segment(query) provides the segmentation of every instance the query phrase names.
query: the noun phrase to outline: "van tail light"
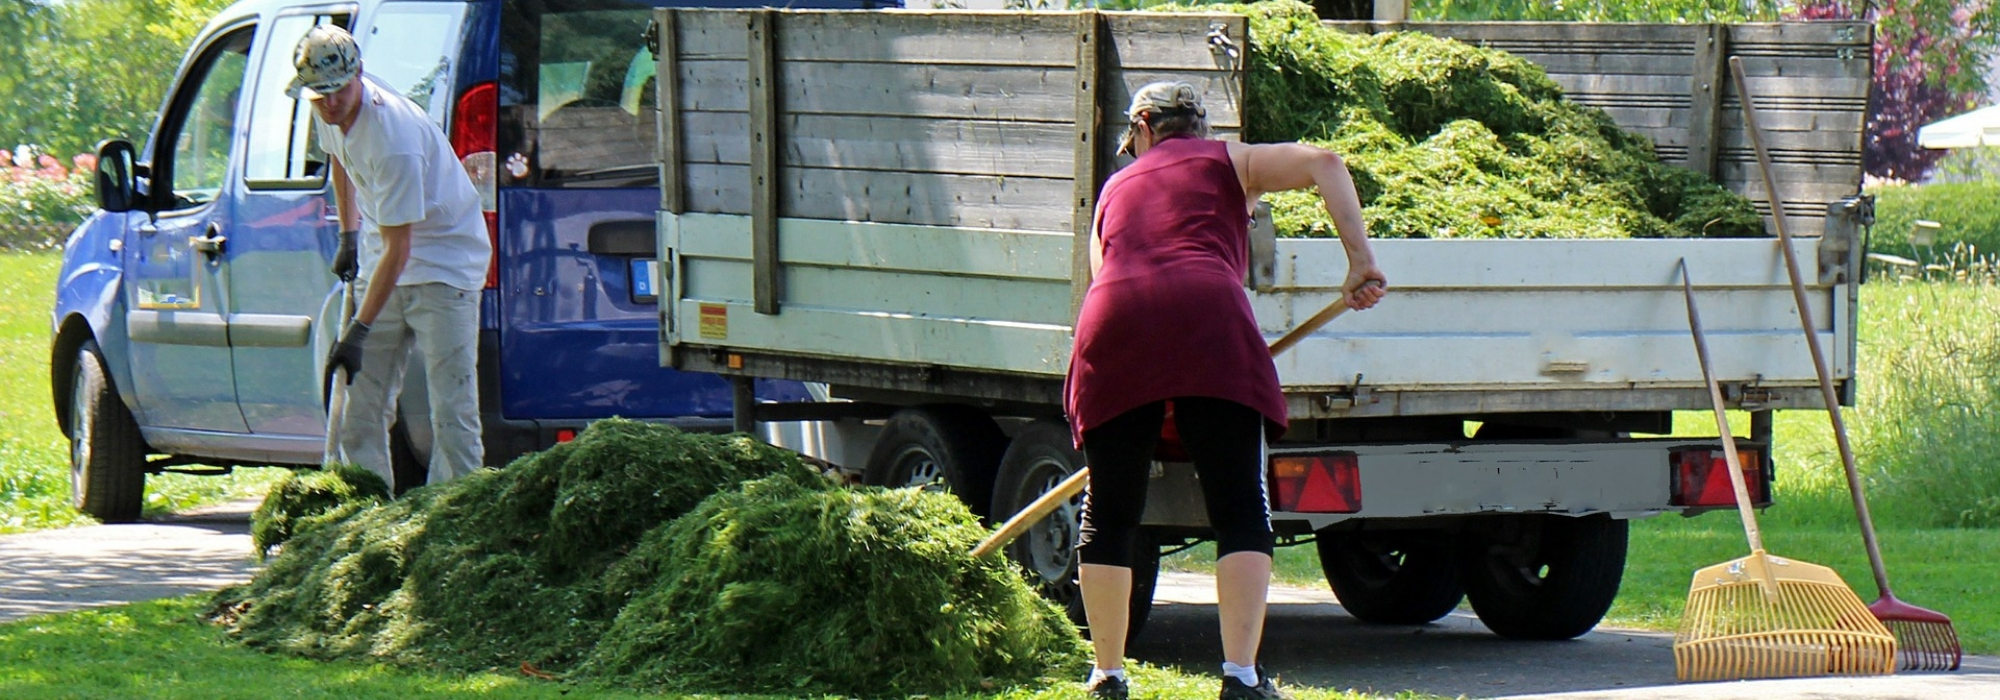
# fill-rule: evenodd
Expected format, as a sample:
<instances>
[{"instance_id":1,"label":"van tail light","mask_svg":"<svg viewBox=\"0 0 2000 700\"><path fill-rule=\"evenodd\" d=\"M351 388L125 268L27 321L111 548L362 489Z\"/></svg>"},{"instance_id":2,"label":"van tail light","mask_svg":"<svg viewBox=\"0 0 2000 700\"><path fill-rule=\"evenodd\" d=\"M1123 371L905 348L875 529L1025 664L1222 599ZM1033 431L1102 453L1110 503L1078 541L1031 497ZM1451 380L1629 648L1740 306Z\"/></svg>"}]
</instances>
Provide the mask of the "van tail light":
<instances>
[{"instance_id":1,"label":"van tail light","mask_svg":"<svg viewBox=\"0 0 2000 700\"><path fill-rule=\"evenodd\" d=\"M557 443L565 443L573 441L578 433L573 429L564 429L556 430L555 438Z\"/></svg>"},{"instance_id":2,"label":"van tail light","mask_svg":"<svg viewBox=\"0 0 2000 700\"><path fill-rule=\"evenodd\" d=\"M480 199L487 231L495 255L490 261L485 286L488 290L497 288L497 262L498 252L497 229L497 157L495 152L497 137L497 85L493 82L482 82L472 86L460 95L450 128L450 141L472 181Z\"/></svg>"},{"instance_id":3,"label":"van tail light","mask_svg":"<svg viewBox=\"0 0 2000 700\"><path fill-rule=\"evenodd\" d=\"M1350 453L1304 456L1282 456L1271 459L1272 510L1278 512L1319 513L1355 513L1361 511L1362 499L1357 456Z\"/></svg>"},{"instance_id":4,"label":"van tail light","mask_svg":"<svg viewBox=\"0 0 2000 700\"><path fill-rule=\"evenodd\" d=\"M1670 455L1671 505L1689 507L1730 507L1737 503L1729 476L1725 452L1719 449L1697 448L1671 451ZM1765 506L1771 504L1769 482L1763 466L1762 450L1755 448L1738 448L1739 461L1752 505Z\"/></svg>"}]
</instances>

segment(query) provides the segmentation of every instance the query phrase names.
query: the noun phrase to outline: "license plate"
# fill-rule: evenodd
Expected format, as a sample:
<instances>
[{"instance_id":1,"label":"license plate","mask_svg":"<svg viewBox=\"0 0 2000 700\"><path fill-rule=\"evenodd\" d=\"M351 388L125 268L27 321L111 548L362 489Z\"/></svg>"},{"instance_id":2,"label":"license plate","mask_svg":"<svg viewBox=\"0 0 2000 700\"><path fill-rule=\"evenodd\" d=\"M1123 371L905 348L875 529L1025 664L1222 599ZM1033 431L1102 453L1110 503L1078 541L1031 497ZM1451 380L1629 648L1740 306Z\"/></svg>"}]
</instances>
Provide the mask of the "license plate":
<instances>
[{"instance_id":1,"label":"license plate","mask_svg":"<svg viewBox=\"0 0 2000 700\"><path fill-rule=\"evenodd\" d=\"M660 281L660 266L657 259L643 258L630 260L631 298L634 303L656 303L659 295Z\"/></svg>"}]
</instances>

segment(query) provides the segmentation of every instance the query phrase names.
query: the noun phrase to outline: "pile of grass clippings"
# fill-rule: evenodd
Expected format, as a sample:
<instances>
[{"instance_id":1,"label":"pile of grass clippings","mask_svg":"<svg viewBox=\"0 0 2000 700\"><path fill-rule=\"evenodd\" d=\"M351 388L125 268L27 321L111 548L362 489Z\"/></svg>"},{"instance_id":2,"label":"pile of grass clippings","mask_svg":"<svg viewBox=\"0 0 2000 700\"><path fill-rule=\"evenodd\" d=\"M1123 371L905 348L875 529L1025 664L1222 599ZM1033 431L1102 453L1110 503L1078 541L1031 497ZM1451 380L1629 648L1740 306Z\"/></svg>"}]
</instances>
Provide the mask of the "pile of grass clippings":
<instances>
[{"instance_id":1,"label":"pile of grass clippings","mask_svg":"<svg viewBox=\"0 0 2000 700\"><path fill-rule=\"evenodd\" d=\"M351 464L341 463L322 470L293 471L272 487L251 518L252 543L261 559L304 529L320 521L319 517L352 502L381 502L390 498L388 484L372 471Z\"/></svg>"},{"instance_id":2,"label":"pile of grass clippings","mask_svg":"<svg viewBox=\"0 0 2000 700\"><path fill-rule=\"evenodd\" d=\"M1027 680L1085 658L1081 639L1063 612L1033 592L1004 557L973 558L969 552L986 534L977 517L951 495L916 489L842 488L778 476L709 499L689 515L654 533L610 574L611 588L636 592L589 662L595 671L669 689L691 691L721 687L768 693L830 692L869 695L970 690L975 682Z\"/></svg>"},{"instance_id":3,"label":"pile of grass clippings","mask_svg":"<svg viewBox=\"0 0 2000 700\"><path fill-rule=\"evenodd\" d=\"M1354 176L1371 236L1390 238L1534 238L1743 237L1764 235L1763 225L1750 202L1697 173L1659 162L1649 139L1621 130L1600 110L1569 102L1541 68L1509 53L1415 32L1356 35L1322 26L1309 5L1289 0L1193 9L1241 12L1251 19L1252 70L1247 79L1251 109L1244 140L1254 143L1304 141L1340 152ZM1274 222L1282 237L1331 237L1335 232L1318 195L1310 190L1270 195Z\"/></svg>"},{"instance_id":4,"label":"pile of grass clippings","mask_svg":"<svg viewBox=\"0 0 2000 700\"><path fill-rule=\"evenodd\" d=\"M570 679L621 685L667 686L697 692L738 692L755 688L855 694L946 690L995 681L1022 681L1074 660L1081 643L1060 613L1035 598L1025 582L1000 561L973 562L964 554L982 533L975 518L947 494L836 488L792 454L745 437L685 433L663 426L614 419L597 422L574 441L447 484L417 489L392 502L349 500L295 534L253 583L217 594L217 618L248 645L320 658L358 658L465 671L532 667ZM691 561L686 537L700 538L696 553L719 557L722 544L752 548L758 567ZM896 672L902 654L931 648L954 634L969 641L917 659L918 668ZM696 635L685 630L693 619L725 621ZM655 629L682 630L670 637L646 638ZM875 673L854 673L855 664L873 665ZM794 617L773 627L770 615ZM815 627L839 619L844 629Z\"/></svg>"}]
</instances>

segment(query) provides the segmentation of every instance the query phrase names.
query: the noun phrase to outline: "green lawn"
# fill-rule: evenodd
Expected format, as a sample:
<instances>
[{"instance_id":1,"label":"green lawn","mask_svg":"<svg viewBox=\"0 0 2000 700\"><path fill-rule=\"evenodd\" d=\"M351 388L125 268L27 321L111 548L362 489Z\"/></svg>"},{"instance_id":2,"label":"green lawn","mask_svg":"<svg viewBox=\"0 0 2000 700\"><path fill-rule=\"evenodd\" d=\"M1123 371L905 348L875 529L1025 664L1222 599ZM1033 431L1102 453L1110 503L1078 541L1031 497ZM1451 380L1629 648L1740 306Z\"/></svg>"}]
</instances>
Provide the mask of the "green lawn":
<instances>
[{"instance_id":1,"label":"green lawn","mask_svg":"<svg viewBox=\"0 0 2000 700\"><path fill-rule=\"evenodd\" d=\"M105 609L42 617L0 626L0 697L16 700L87 698L129 698L207 700L286 698L341 700L399 700L410 697L473 698L497 700L581 697L613 699L649 697L635 692L536 680L512 670L473 674L442 673L370 664L315 661L260 652L231 643L220 629L199 620L208 597L192 596ZM1141 697L1163 700L1191 700L1214 697L1216 681L1211 673L1193 674L1143 665L1132 668ZM983 694L940 697L987 700L1078 700L1084 697L1080 684L1068 678ZM1289 686L1298 700L1364 700L1388 697ZM1401 693L1393 698L1412 699L1428 697Z\"/></svg>"},{"instance_id":2,"label":"green lawn","mask_svg":"<svg viewBox=\"0 0 2000 700\"><path fill-rule=\"evenodd\" d=\"M67 441L56 426L51 404L49 365L51 311L60 263L60 252L0 252L0 533L68 526L92 522L68 506ZM284 470L251 468L226 477L202 477L174 474L148 476L146 513L156 515L214 502L261 494Z\"/></svg>"}]
</instances>

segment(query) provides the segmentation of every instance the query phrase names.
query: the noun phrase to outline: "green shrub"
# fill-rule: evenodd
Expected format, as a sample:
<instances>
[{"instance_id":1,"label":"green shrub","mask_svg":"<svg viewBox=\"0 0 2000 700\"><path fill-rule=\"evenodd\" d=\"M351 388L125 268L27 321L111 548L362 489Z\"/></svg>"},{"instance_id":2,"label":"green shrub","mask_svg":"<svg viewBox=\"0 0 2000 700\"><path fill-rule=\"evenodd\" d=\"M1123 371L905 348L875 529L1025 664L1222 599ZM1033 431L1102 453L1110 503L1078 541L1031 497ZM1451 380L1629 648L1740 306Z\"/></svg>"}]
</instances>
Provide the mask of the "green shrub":
<instances>
[{"instance_id":1,"label":"green shrub","mask_svg":"<svg viewBox=\"0 0 2000 700\"><path fill-rule=\"evenodd\" d=\"M1541 68L1512 54L1414 32L1351 34L1322 26L1307 4L1282 0L1221 8L1250 16L1252 65L1247 91L1256 116L1246 126L1247 142L1306 141L1341 153L1354 177L1371 235L1386 238L1529 238L1738 237L1765 235L1750 202L1703 176L1659 162L1648 139L1619 129L1603 111L1569 102ZM1273 218L1281 236L1332 237L1334 229L1316 193L1296 191L1272 196Z\"/></svg>"},{"instance_id":2,"label":"green shrub","mask_svg":"<svg viewBox=\"0 0 2000 700\"><path fill-rule=\"evenodd\" d=\"M361 467L343 463L324 470L293 471L272 487L251 518L252 543L261 558L269 555L272 550L317 522L317 518L350 502L387 500L390 495L388 485L378 474Z\"/></svg>"},{"instance_id":3,"label":"green shrub","mask_svg":"<svg viewBox=\"0 0 2000 700\"><path fill-rule=\"evenodd\" d=\"M1940 265L1952 269L1963 269L1984 263L1989 267L1994 256L2000 253L2000 182L1963 182L1920 185L1889 185L1872 188L1871 193L1876 196L1876 222L1870 234L1870 251L1908 258L1925 265ZM1932 232L1933 240L1926 244L1912 240L1920 220L1940 224Z\"/></svg>"}]
</instances>

